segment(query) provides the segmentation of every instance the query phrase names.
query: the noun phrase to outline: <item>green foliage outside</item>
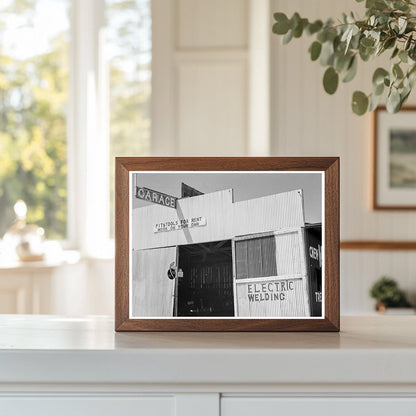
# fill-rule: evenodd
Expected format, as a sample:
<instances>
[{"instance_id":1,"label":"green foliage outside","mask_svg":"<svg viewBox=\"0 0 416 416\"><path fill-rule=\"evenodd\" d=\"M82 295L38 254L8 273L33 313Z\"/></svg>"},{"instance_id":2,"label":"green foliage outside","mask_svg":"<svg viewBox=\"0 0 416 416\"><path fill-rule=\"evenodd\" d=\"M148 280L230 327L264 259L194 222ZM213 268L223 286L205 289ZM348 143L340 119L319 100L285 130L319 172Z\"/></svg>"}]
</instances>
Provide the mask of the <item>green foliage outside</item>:
<instances>
[{"instance_id":1,"label":"green foliage outside","mask_svg":"<svg viewBox=\"0 0 416 416\"><path fill-rule=\"evenodd\" d=\"M370 294L377 302L382 304L386 307L409 307L411 306L406 297L404 293L398 286L395 280L385 276L384 276L374 283L370 290Z\"/></svg>"},{"instance_id":2,"label":"green foliage outside","mask_svg":"<svg viewBox=\"0 0 416 416\"><path fill-rule=\"evenodd\" d=\"M23 199L28 207L27 221L45 228L47 239L65 239L67 231L67 132L66 119L68 103L69 40L67 30L56 34L45 53L18 59L5 52L3 40L7 32L10 19L19 19L21 25L30 28L36 15L36 6L43 0L12 0L0 6L0 239L14 220L13 206L17 199ZM148 154L150 131L151 58L151 17L150 0L107 0L108 64L110 90L110 155L110 233L113 234L114 214L114 156L140 156Z\"/></svg>"},{"instance_id":3,"label":"green foliage outside","mask_svg":"<svg viewBox=\"0 0 416 416\"><path fill-rule=\"evenodd\" d=\"M319 61L322 66L326 68L323 79L323 87L328 94L335 94L340 81L345 83L353 80L356 75L359 60L366 62L375 57L388 53L390 65L386 68L382 67L375 69L372 80L372 90L369 94L359 91L354 91L351 104L354 114L362 115L375 109L385 96L387 109L391 113L398 112L406 101L414 86L416 75L416 0L365 0L365 19L357 18L353 13L345 14L337 21L330 19L326 21L318 20L312 22L296 13L289 19L285 14L279 12L274 14L275 22L272 29L275 34L283 36L283 43L287 44L294 38L298 38L305 34L312 36L316 39L310 44L309 53L312 61ZM364 0L355 0L363 4Z\"/></svg>"},{"instance_id":4,"label":"green foliage outside","mask_svg":"<svg viewBox=\"0 0 416 416\"><path fill-rule=\"evenodd\" d=\"M66 122L65 113L68 97L68 41L64 33L59 34L52 42L50 50L43 54L22 59L10 56L4 49L2 41L7 27L7 19L18 17L25 20L24 25L30 26L33 6L30 2L15 1L12 5L0 7L0 239L14 219L13 204L19 199L23 199L28 205L28 222L44 227L48 238L64 238L66 234L67 202L66 179L67 170Z\"/></svg>"}]
</instances>

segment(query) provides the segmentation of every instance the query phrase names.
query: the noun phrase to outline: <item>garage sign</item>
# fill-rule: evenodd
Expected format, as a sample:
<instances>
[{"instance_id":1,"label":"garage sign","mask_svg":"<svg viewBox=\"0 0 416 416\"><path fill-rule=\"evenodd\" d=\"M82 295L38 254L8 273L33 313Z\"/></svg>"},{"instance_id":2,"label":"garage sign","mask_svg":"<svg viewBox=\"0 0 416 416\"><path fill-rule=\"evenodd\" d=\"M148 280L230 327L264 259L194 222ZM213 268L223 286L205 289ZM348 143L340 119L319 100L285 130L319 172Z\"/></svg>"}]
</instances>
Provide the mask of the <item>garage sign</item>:
<instances>
[{"instance_id":1,"label":"garage sign","mask_svg":"<svg viewBox=\"0 0 416 416\"><path fill-rule=\"evenodd\" d=\"M144 200L158 204L168 207L176 209L177 203L177 198L170 195L165 194L148 188L136 186L136 192L135 194L136 198Z\"/></svg>"}]
</instances>

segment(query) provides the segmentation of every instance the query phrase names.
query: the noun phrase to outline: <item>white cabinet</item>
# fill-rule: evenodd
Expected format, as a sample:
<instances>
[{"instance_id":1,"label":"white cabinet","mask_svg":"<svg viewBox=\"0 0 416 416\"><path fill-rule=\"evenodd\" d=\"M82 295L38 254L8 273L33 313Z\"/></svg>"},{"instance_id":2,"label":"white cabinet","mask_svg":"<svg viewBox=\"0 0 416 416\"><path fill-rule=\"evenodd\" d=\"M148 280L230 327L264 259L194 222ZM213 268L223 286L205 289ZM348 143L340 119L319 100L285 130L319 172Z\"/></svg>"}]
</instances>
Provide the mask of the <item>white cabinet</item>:
<instances>
[{"instance_id":1,"label":"white cabinet","mask_svg":"<svg viewBox=\"0 0 416 416\"><path fill-rule=\"evenodd\" d=\"M221 401L221 416L252 416L255 414L263 416L289 415L328 416L349 416L353 415L380 416L390 416L394 414L402 416L414 416L416 413L416 398L334 398L325 397L317 398L249 397L224 397Z\"/></svg>"},{"instance_id":2,"label":"white cabinet","mask_svg":"<svg viewBox=\"0 0 416 416\"><path fill-rule=\"evenodd\" d=\"M164 396L154 397L103 397L90 395L89 397L54 397L56 396L32 397L0 398L0 404L1 414L9 416L34 416L41 415L78 416L159 416L175 416L174 404L175 400L173 396L168 397Z\"/></svg>"},{"instance_id":3,"label":"white cabinet","mask_svg":"<svg viewBox=\"0 0 416 416\"><path fill-rule=\"evenodd\" d=\"M275 416L279 415L304 416L348 416L352 414L370 416L416 416L416 316L397 316L347 317L341 319L341 333L114 333L114 320L104 317L83 317L73 318L42 315L0 316L0 415L15 416L40 416L58 414L62 416L142 416Z\"/></svg>"}]
</instances>

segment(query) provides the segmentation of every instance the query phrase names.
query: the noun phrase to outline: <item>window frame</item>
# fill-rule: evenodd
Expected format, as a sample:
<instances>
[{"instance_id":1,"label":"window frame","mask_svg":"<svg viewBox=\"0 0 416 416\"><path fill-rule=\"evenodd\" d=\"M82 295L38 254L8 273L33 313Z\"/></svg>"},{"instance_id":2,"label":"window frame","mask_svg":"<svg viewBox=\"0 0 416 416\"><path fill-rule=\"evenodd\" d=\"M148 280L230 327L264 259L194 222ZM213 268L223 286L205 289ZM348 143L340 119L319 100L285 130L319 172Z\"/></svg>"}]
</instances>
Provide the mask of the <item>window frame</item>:
<instances>
[{"instance_id":1,"label":"window frame","mask_svg":"<svg viewBox=\"0 0 416 416\"><path fill-rule=\"evenodd\" d=\"M67 151L68 174L67 178L68 198L68 207L67 240L63 246L79 250L83 256L98 258L110 258L114 256L114 241L110 239L109 226L102 226L109 224L109 176L108 85L107 65L105 59L105 0L71 0L70 54L69 107L67 122Z\"/></svg>"}]
</instances>

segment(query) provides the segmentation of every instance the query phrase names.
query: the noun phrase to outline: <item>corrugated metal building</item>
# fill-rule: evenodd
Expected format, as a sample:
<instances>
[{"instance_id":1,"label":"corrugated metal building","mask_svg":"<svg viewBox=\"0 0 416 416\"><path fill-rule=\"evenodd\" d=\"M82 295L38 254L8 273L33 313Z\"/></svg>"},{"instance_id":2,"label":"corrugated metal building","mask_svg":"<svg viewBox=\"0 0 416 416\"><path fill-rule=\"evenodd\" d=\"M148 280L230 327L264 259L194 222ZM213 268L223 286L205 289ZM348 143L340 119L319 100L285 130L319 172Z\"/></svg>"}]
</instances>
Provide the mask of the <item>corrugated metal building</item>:
<instances>
[{"instance_id":1,"label":"corrugated metal building","mask_svg":"<svg viewBox=\"0 0 416 416\"><path fill-rule=\"evenodd\" d=\"M176 208L153 204L134 209L132 213L132 244L131 317L211 316L264 317L298 317L321 316L321 227L305 226L302 190L297 190L234 203L232 188L222 191L188 197L177 200Z\"/></svg>"}]
</instances>

